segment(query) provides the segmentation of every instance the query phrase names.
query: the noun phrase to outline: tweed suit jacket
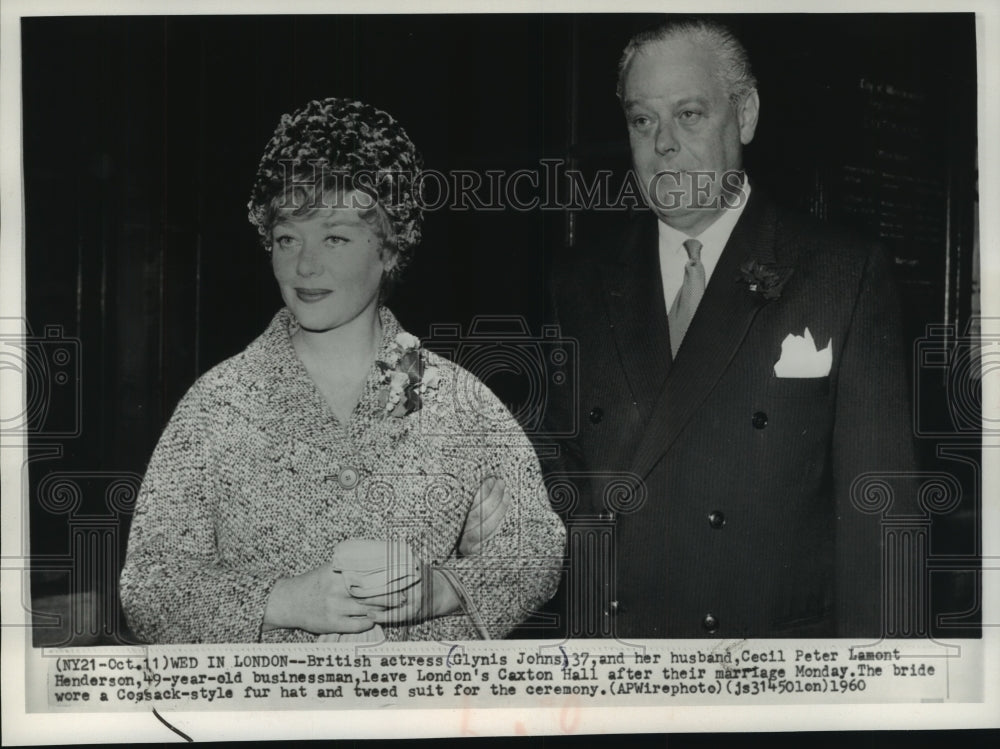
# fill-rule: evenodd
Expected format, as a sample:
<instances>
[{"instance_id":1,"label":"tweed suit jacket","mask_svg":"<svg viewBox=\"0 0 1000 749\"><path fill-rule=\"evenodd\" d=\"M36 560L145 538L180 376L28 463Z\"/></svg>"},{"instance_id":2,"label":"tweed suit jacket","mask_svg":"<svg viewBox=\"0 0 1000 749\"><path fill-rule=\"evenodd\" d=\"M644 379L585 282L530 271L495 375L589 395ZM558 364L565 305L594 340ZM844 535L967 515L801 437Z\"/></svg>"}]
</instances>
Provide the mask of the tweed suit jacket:
<instances>
[{"instance_id":1,"label":"tweed suit jacket","mask_svg":"<svg viewBox=\"0 0 1000 749\"><path fill-rule=\"evenodd\" d=\"M576 419L577 435L561 444L561 459L552 470L576 488L576 498L562 507L570 531L568 571L557 600L565 633L573 636L658 637L878 636L887 604L882 535L884 512L865 481L877 474L903 475L915 469L906 353L901 337L898 303L884 255L876 244L781 210L756 187L720 258L678 354L672 359L658 261L656 217L648 210L631 215L624 235L596 236L555 264L552 317L578 345L579 402L553 403L552 419L562 430ZM807 326L819 348L832 344L832 365L827 377L779 378L773 372L787 334L802 336ZM778 299L765 300L740 279L740 265L750 260L791 273ZM906 481L898 490L896 511L912 498Z\"/></svg>"},{"instance_id":2,"label":"tweed suit jacket","mask_svg":"<svg viewBox=\"0 0 1000 749\"><path fill-rule=\"evenodd\" d=\"M361 401L346 424L338 421L295 353L291 338L295 323L288 309L280 309L264 333L242 352L204 373L179 403L154 452L139 492L121 582L121 604L134 634L152 643L245 642L314 642L318 634L292 628L263 631L262 624L268 597L276 579L306 572L330 560L337 545L347 539L404 540L427 562L448 571L476 610L484 632L475 625L470 610L416 624L384 627L387 640L501 638L555 591L566 531L549 505L533 447L501 402L467 371L425 350L428 364L436 366L441 380L435 393L425 395L422 408L402 417L386 415L383 396L387 385L378 364L373 362ZM462 556L457 547L476 491L489 476L504 479L513 499L506 516L476 555ZM402 329L388 308L381 307L383 337L377 358L390 363L392 342Z\"/></svg>"}]
</instances>

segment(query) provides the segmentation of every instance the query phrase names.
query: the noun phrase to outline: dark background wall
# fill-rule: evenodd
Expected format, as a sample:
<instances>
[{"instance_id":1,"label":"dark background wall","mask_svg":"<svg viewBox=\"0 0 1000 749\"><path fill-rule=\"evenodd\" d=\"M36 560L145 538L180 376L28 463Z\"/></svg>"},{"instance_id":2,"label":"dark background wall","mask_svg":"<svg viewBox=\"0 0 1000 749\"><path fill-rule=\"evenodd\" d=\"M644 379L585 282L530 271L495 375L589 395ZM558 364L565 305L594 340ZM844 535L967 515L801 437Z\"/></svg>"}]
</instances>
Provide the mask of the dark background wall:
<instances>
[{"instance_id":1,"label":"dark background wall","mask_svg":"<svg viewBox=\"0 0 1000 749\"><path fill-rule=\"evenodd\" d=\"M589 174L606 167L620 180L628 167L628 144L614 91L618 56L629 35L661 19L642 15L99 17L30 18L22 20L27 309L39 378L29 378L32 582L37 644L128 640L117 606L116 587L135 489L157 439L176 402L199 374L241 349L261 331L281 303L266 258L246 217L246 203L260 154L280 116L317 97L359 97L397 116L424 154L427 166L440 170L540 170L540 159L558 159ZM977 622L978 464L976 381L960 370L962 334L970 319L976 167L975 32L973 15L812 15L724 16L745 41L761 84L762 120L746 161L752 178L781 202L883 239L893 254L906 305L907 334L915 343L915 424L930 468L951 473L962 488L961 501L933 519L933 553L955 568L931 577L937 608L963 626ZM416 262L390 304L405 326L422 337L434 323L468 324L482 314L519 316L533 334L541 323L547 262L591 218L560 211L439 210L429 214ZM524 387L509 373L487 381L516 409Z\"/></svg>"}]
</instances>

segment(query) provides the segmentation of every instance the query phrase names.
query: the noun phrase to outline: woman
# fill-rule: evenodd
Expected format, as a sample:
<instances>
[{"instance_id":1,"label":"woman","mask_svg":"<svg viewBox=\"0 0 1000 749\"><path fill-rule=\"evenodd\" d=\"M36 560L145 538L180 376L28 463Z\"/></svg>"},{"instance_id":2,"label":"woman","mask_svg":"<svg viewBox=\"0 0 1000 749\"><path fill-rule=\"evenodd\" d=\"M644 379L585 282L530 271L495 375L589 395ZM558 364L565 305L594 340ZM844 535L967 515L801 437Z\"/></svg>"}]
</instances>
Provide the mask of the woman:
<instances>
[{"instance_id":1,"label":"woman","mask_svg":"<svg viewBox=\"0 0 1000 749\"><path fill-rule=\"evenodd\" d=\"M179 403L154 452L137 502L121 584L122 605L135 635L150 642L276 642L357 637L399 639L501 637L555 591L566 531L549 506L532 446L499 401L470 374L420 347L381 302L410 259L420 237L421 207L413 186L422 160L404 131L388 114L360 102L329 98L284 116L263 155L249 205L250 219L262 236L285 305L262 335L242 352L203 375Z\"/></svg>"}]
</instances>

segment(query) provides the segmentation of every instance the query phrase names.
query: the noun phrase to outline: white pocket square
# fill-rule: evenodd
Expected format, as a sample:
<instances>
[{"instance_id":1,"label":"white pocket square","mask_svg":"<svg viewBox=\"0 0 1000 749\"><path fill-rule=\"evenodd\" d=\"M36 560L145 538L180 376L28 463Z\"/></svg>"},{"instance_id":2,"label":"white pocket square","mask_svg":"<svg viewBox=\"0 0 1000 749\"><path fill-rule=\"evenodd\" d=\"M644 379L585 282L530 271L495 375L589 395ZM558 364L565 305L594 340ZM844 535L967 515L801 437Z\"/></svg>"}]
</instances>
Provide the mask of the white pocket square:
<instances>
[{"instance_id":1,"label":"white pocket square","mask_svg":"<svg viewBox=\"0 0 1000 749\"><path fill-rule=\"evenodd\" d=\"M789 333L782 343L780 360L774 365L774 374L780 378L813 378L824 377L829 374L832 364L832 337L824 349L818 349L807 326L802 337Z\"/></svg>"}]
</instances>

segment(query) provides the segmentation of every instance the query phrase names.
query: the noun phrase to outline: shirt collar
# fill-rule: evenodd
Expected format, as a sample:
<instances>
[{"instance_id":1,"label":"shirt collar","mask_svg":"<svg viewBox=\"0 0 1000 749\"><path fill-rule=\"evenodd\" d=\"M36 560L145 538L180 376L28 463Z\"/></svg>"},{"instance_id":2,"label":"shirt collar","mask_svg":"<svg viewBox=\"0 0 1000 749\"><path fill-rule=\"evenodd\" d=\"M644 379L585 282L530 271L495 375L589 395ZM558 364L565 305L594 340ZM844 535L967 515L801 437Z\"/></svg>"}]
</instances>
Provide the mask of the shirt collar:
<instances>
[{"instance_id":1,"label":"shirt collar","mask_svg":"<svg viewBox=\"0 0 1000 749\"><path fill-rule=\"evenodd\" d=\"M703 247L717 247L721 249L726 244L748 201L751 189L745 175L741 191L741 198L737 201L737 205L731 208L724 209L716 220L696 237L702 243ZM685 240L693 237L670 226L661 220L658 220L658 226L660 242L680 252Z\"/></svg>"}]
</instances>

